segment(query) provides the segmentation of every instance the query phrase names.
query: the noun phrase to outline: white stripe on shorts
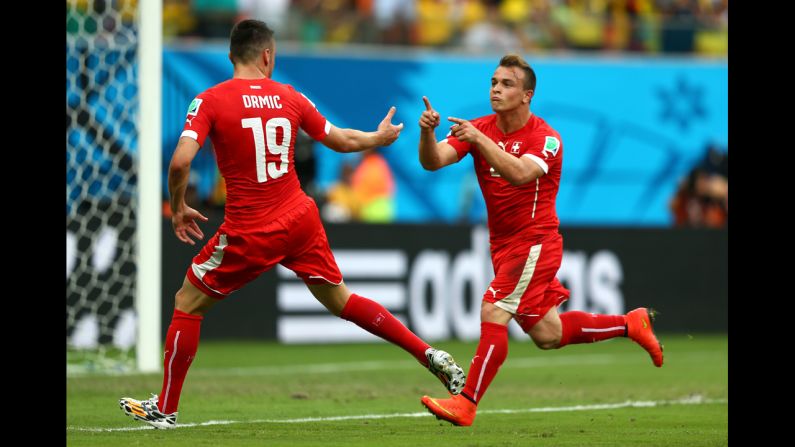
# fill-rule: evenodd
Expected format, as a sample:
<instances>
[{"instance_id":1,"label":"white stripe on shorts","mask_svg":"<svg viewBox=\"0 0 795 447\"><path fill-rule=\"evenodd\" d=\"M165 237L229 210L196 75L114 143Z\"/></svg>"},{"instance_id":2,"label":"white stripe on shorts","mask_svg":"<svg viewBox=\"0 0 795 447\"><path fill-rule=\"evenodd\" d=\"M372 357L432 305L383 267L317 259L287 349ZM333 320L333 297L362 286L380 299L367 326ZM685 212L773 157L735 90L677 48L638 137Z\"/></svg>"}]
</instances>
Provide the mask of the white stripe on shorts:
<instances>
[{"instance_id":1,"label":"white stripe on shorts","mask_svg":"<svg viewBox=\"0 0 795 447\"><path fill-rule=\"evenodd\" d=\"M209 289L216 293L227 295L227 294L217 291L209 287L203 280L205 274L217 268L221 265L224 255L224 250L227 246L227 235L221 234L219 238L219 244L214 247L214 251L211 257L203 263L199 265L193 263L192 268L193 272L200 281Z\"/></svg>"},{"instance_id":2,"label":"white stripe on shorts","mask_svg":"<svg viewBox=\"0 0 795 447\"><path fill-rule=\"evenodd\" d=\"M501 300L493 303L498 307L514 315L515 315L521 298L524 294L533 276L536 265L542 248L542 244L537 244L532 247L530 251L524 268L516 287L513 292Z\"/></svg>"}]
</instances>

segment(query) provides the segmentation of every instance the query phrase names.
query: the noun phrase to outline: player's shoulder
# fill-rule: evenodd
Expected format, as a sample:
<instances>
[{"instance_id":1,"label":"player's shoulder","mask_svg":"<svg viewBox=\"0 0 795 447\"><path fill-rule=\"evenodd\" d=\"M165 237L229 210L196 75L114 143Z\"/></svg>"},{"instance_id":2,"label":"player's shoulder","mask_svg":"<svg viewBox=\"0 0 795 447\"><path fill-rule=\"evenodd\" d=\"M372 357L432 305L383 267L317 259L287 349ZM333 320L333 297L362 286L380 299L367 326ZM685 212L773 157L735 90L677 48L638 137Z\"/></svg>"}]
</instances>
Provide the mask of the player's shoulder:
<instances>
[{"instance_id":1,"label":"player's shoulder","mask_svg":"<svg viewBox=\"0 0 795 447\"><path fill-rule=\"evenodd\" d=\"M562 147L562 140L559 133L550 125L544 120L536 115L534 115L536 120L535 125L531 126L531 145L539 144L535 147L542 147L541 151L545 153L545 159L549 154L553 157L556 156Z\"/></svg>"},{"instance_id":2,"label":"player's shoulder","mask_svg":"<svg viewBox=\"0 0 795 447\"><path fill-rule=\"evenodd\" d=\"M535 126L533 126L533 133L540 135L554 136L560 139L560 134L545 120L537 115L533 115L537 122Z\"/></svg>"},{"instance_id":3,"label":"player's shoulder","mask_svg":"<svg viewBox=\"0 0 795 447\"><path fill-rule=\"evenodd\" d=\"M228 79L218 83L206 89L203 93L216 94L220 92L236 88L235 79Z\"/></svg>"},{"instance_id":4,"label":"player's shoulder","mask_svg":"<svg viewBox=\"0 0 795 447\"><path fill-rule=\"evenodd\" d=\"M309 102L313 107L316 107L315 103L311 100L302 92L293 86L289 84L283 84L288 91L292 95L296 98L299 98Z\"/></svg>"},{"instance_id":5,"label":"player's shoulder","mask_svg":"<svg viewBox=\"0 0 795 447\"><path fill-rule=\"evenodd\" d=\"M232 81L234 80L230 79L214 85L206 89L195 97L198 99L201 99L205 101L212 101L217 98L222 98L226 96L230 89L234 88Z\"/></svg>"}]
</instances>

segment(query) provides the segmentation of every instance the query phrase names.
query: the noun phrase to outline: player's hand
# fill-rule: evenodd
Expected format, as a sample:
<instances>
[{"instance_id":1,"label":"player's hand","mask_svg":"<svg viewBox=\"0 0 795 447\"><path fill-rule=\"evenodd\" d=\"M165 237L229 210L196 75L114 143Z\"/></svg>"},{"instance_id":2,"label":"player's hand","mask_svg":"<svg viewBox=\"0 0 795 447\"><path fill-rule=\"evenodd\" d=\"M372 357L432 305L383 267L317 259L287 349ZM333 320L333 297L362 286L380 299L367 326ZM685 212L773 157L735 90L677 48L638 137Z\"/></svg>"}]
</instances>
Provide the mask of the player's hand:
<instances>
[{"instance_id":1,"label":"player's hand","mask_svg":"<svg viewBox=\"0 0 795 447\"><path fill-rule=\"evenodd\" d=\"M195 245L195 242L191 238L191 236L197 239L203 239L204 236L197 223L196 219L206 222L208 218L204 216L196 210L184 205L180 211L173 213L172 218L172 223L175 234L179 240L191 245Z\"/></svg>"},{"instance_id":2,"label":"player's hand","mask_svg":"<svg viewBox=\"0 0 795 447\"><path fill-rule=\"evenodd\" d=\"M396 111L396 107L392 106L385 117L378 126L377 131L381 134L383 139L381 146L387 146L392 144L398 137L403 127L403 123L396 125L391 124L391 120Z\"/></svg>"},{"instance_id":3,"label":"player's hand","mask_svg":"<svg viewBox=\"0 0 795 447\"><path fill-rule=\"evenodd\" d=\"M427 109L422 112L419 122L420 127L424 129L433 129L437 127L440 123L440 117L437 111L433 109L427 97L423 95L423 100Z\"/></svg>"},{"instance_id":4,"label":"player's hand","mask_svg":"<svg viewBox=\"0 0 795 447\"><path fill-rule=\"evenodd\" d=\"M459 141L471 143L477 143L478 139L483 135L476 127L466 120L453 117L448 117L448 120L454 123L451 127L451 135L455 136Z\"/></svg>"}]
</instances>

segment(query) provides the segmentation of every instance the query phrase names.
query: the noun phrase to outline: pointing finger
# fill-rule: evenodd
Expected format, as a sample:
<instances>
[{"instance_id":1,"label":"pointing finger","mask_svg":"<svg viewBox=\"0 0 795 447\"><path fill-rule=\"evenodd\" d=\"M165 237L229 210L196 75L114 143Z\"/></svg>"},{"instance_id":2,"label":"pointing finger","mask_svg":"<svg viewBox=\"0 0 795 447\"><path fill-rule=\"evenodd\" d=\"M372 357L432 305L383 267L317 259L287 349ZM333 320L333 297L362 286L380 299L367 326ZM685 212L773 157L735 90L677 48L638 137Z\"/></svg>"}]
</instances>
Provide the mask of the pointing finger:
<instances>
[{"instance_id":1,"label":"pointing finger","mask_svg":"<svg viewBox=\"0 0 795 447\"><path fill-rule=\"evenodd\" d=\"M461 124L465 122L465 120L453 117L448 117L448 120L457 124Z\"/></svg>"},{"instance_id":2,"label":"pointing finger","mask_svg":"<svg viewBox=\"0 0 795 447\"><path fill-rule=\"evenodd\" d=\"M423 100L425 104L426 108L428 111L432 110L432 107L430 103L428 98L425 96L423 96Z\"/></svg>"},{"instance_id":3,"label":"pointing finger","mask_svg":"<svg viewBox=\"0 0 795 447\"><path fill-rule=\"evenodd\" d=\"M392 121L391 120L394 115L396 111L396 107L392 106L389 110L387 114L385 119L388 121Z\"/></svg>"}]
</instances>

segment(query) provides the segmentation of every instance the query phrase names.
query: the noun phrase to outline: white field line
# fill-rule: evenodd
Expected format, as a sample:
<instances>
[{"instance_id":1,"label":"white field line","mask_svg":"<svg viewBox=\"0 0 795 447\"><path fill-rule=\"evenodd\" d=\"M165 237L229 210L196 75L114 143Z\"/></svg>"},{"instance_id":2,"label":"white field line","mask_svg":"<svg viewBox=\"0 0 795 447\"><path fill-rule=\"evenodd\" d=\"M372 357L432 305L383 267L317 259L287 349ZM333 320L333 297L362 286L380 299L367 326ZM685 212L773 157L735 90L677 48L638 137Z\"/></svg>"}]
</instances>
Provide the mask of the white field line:
<instances>
[{"instance_id":1,"label":"white field line","mask_svg":"<svg viewBox=\"0 0 795 447\"><path fill-rule=\"evenodd\" d=\"M709 399L699 395L695 395L675 400L651 401L626 401L621 403L581 405L557 407L543 407L519 409L508 409L480 410L477 414L508 414L588 411L628 408L644 408L673 405L727 404L729 399ZM433 416L427 412L376 414L302 418L288 419L262 419L242 421L216 420L198 423L188 423L180 424L176 427L181 428L203 426L239 424L289 424L340 421L357 420L428 417ZM67 426L67 430L89 432L107 432L153 430L156 428L142 424L135 427L113 428L96 428Z\"/></svg>"}]
</instances>

